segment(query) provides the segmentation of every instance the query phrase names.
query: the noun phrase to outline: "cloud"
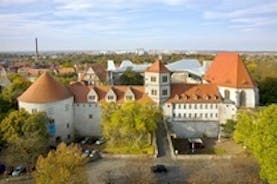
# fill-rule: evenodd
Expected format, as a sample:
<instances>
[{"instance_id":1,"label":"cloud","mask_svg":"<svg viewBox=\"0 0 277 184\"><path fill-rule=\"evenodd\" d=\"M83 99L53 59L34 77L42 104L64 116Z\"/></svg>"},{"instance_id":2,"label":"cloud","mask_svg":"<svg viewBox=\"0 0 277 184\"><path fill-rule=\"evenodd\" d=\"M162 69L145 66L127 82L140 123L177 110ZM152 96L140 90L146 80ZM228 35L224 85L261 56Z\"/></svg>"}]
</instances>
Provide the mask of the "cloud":
<instances>
[{"instance_id":1,"label":"cloud","mask_svg":"<svg viewBox=\"0 0 277 184\"><path fill-rule=\"evenodd\" d=\"M22 5L29 4L35 2L35 0L0 0L0 7L12 6L13 4L13 6L16 5Z\"/></svg>"}]
</instances>

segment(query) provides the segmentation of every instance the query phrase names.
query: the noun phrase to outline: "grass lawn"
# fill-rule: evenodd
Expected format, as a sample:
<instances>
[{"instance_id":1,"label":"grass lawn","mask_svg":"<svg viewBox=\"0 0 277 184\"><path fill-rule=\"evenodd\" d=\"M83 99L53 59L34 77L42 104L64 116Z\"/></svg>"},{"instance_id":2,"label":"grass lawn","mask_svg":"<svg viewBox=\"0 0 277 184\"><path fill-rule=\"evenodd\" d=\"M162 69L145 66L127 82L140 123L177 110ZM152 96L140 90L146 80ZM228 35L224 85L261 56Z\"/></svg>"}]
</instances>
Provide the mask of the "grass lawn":
<instances>
[{"instance_id":1,"label":"grass lawn","mask_svg":"<svg viewBox=\"0 0 277 184\"><path fill-rule=\"evenodd\" d=\"M136 147L128 145L129 146L114 146L106 145L105 149L104 147L104 152L108 153L117 154L142 154L153 155L154 153L154 146L152 145L148 145L141 147Z\"/></svg>"}]
</instances>

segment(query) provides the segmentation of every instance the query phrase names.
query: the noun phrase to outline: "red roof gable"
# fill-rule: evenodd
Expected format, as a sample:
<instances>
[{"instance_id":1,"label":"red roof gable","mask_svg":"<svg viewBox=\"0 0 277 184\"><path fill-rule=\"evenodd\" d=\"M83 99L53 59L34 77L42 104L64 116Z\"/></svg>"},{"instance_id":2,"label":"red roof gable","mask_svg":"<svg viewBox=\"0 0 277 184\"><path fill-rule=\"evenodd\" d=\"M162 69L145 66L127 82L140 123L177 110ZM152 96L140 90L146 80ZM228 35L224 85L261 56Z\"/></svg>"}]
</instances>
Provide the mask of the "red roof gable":
<instances>
[{"instance_id":1,"label":"red roof gable","mask_svg":"<svg viewBox=\"0 0 277 184\"><path fill-rule=\"evenodd\" d=\"M239 54L237 53L228 52L224 52L222 53L218 53L215 58L213 62L206 72L204 79L213 84L219 85L222 86L238 88L253 88L255 85L246 67L240 58Z\"/></svg>"},{"instance_id":2,"label":"red roof gable","mask_svg":"<svg viewBox=\"0 0 277 184\"><path fill-rule=\"evenodd\" d=\"M164 64L162 64L160 60L156 60L151 66L146 69L146 72L154 72L165 73L170 72L167 67L164 66Z\"/></svg>"}]
</instances>

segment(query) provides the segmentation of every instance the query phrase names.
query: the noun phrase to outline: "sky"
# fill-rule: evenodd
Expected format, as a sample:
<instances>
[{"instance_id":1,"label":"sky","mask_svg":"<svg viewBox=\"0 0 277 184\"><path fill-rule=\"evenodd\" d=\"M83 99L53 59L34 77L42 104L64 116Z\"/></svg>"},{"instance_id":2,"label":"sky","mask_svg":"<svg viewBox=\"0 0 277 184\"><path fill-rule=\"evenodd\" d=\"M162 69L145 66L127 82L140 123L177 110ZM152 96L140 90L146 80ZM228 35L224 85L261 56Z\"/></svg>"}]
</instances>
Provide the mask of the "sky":
<instances>
[{"instance_id":1,"label":"sky","mask_svg":"<svg viewBox=\"0 0 277 184\"><path fill-rule=\"evenodd\" d=\"M187 50L244 50L255 51L264 50L277 51L277 0L0 0L0 51L30 51L35 49L34 42L35 37L39 37L39 50L132 50L138 48L152 49Z\"/></svg>"}]
</instances>

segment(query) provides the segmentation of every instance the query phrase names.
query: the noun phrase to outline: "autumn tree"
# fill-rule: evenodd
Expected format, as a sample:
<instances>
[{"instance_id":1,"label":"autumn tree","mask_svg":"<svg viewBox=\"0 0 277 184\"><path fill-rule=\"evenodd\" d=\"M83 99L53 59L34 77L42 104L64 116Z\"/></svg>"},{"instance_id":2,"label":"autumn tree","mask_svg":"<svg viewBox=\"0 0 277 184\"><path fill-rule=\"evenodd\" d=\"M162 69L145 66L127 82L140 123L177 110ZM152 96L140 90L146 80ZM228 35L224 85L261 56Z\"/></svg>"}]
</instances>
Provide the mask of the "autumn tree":
<instances>
[{"instance_id":1,"label":"autumn tree","mask_svg":"<svg viewBox=\"0 0 277 184\"><path fill-rule=\"evenodd\" d=\"M28 168L35 164L36 160L38 156L46 151L49 136L47 128L47 125L49 121L45 113L41 112L33 114L29 114L29 113L22 109L23 110L15 111L11 112L0 124L0 131L2 135L2 139L8 144L8 148L5 150L6 160L10 163L14 164L19 163L25 164Z\"/></svg>"},{"instance_id":2,"label":"autumn tree","mask_svg":"<svg viewBox=\"0 0 277 184\"><path fill-rule=\"evenodd\" d=\"M125 148L127 152L132 152L132 150L142 150L142 148L148 147L151 143L151 134L155 131L157 127L157 123L161 120L162 116L160 109L156 106L148 104L139 104L135 102L129 102L122 105L117 105L113 103L108 103L103 106L102 115L102 123L101 121L103 135L108 141L108 146L116 148Z\"/></svg>"},{"instance_id":3,"label":"autumn tree","mask_svg":"<svg viewBox=\"0 0 277 184\"><path fill-rule=\"evenodd\" d=\"M2 92L2 96L3 98L11 103L12 103L13 106L16 107L17 101L17 97L19 97L31 84L31 82L27 80L18 74L10 73L8 76L11 81L11 82L8 86L4 88Z\"/></svg>"},{"instance_id":4,"label":"autumn tree","mask_svg":"<svg viewBox=\"0 0 277 184\"><path fill-rule=\"evenodd\" d=\"M63 183L72 184L84 184L88 183L85 165L86 158L82 157L82 153L80 148L76 145L71 145L67 146L63 142L58 146L56 151L50 151L46 157L41 156L39 157L36 165L35 180L37 184L65 184Z\"/></svg>"},{"instance_id":5,"label":"autumn tree","mask_svg":"<svg viewBox=\"0 0 277 184\"><path fill-rule=\"evenodd\" d=\"M258 162L260 166L260 176L264 179L273 184L277 183L277 149L277 105L276 104L263 108L257 112L244 112L239 115L238 121L234 135L235 141L242 143L253 153Z\"/></svg>"}]
</instances>

